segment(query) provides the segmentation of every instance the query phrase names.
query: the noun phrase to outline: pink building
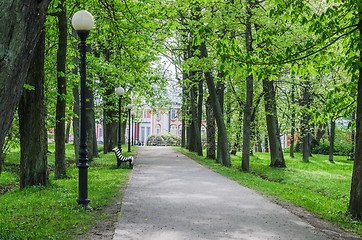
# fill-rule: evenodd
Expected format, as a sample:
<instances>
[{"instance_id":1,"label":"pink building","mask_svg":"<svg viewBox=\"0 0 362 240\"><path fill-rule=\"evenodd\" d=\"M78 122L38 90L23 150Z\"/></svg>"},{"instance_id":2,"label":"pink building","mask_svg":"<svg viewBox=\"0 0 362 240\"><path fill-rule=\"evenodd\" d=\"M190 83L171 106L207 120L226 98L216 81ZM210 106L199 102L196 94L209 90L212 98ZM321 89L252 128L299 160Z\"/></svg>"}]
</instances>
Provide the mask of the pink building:
<instances>
[{"instance_id":1,"label":"pink building","mask_svg":"<svg viewBox=\"0 0 362 240\"><path fill-rule=\"evenodd\" d=\"M181 112L181 105L174 105L168 109L152 109L148 107L142 108L137 114L135 120L136 123L134 129L134 134L136 142L144 143L149 135L156 134L172 134L177 136L181 136L182 126L182 119L178 116Z\"/></svg>"}]
</instances>

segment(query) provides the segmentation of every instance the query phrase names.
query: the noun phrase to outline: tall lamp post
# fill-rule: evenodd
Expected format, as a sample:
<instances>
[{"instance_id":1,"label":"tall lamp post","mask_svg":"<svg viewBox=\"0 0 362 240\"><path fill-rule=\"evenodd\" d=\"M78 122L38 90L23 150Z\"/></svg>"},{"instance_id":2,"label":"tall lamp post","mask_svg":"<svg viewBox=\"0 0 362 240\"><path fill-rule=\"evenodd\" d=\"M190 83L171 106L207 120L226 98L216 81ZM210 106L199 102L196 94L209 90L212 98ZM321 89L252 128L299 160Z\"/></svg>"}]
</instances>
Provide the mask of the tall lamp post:
<instances>
[{"instance_id":1,"label":"tall lamp post","mask_svg":"<svg viewBox=\"0 0 362 240\"><path fill-rule=\"evenodd\" d=\"M121 122L122 124L121 117L121 100L124 93L124 89L121 87L116 88L116 93L119 97L119 130L118 143L118 147L121 153L122 153L122 129Z\"/></svg>"},{"instance_id":2,"label":"tall lamp post","mask_svg":"<svg viewBox=\"0 0 362 240\"><path fill-rule=\"evenodd\" d=\"M134 146L134 141L135 129L135 125L134 121L135 113L134 111L131 112L132 118L132 146Z\"/></svg>"},{"instance_id":3,"label":"tall lamp post","mask_svg":"<svg viewBox=\"0 0 362 240\"><path fill-rule=\"evenodd\" d=\"M128 111L129 123L129 133L128 148L128 152L131 152L131 109L133 108L132 104L128 104L127 107Z\"/></svg>"},{"instance_id":4,"label":"tall lamp post","mask_svg":"<svg viewBox=\"0 0 362 240\"><path fill-rule=\"evenodd\" d=\"M87 156L86 133L86 106L85 108L86 100L86 49L87 47L86 40L94 24L94 18L88 11L82 10L77 12L73 15L72 22L73 27L77 32L77 33L80 38L81 42L79 46L80 50L81 64L80 74L81 80L80 86L81 90L81 97L80 130L80 147L77 167L79 168L79 197L77 200L78 204L85 208L87 210L92 211L92 208L88 205L90 201L88 198L88 160Z\"/></svg>"}]
</instances>

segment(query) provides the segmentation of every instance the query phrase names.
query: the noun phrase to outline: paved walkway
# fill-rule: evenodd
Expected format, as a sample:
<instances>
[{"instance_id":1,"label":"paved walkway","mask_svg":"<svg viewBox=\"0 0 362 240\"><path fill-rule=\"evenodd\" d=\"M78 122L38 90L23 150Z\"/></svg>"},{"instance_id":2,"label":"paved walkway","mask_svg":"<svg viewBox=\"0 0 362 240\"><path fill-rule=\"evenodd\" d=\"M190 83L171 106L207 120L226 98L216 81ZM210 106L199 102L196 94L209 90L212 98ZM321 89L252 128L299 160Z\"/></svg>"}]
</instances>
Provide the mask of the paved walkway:
<instances>
[{"instance_id":1,"label":"paved walkway","mask_svg":"<svg viewBox=\"0 0 362 240\"><path fill-rule=\"evenodd\" d=\"M135 162L134 171L123 201L121 214L113 239L172 240L185 239L189 240L204 239L245 239L250 240L254 239L311 240L319 240L330 239L324 234L281 207L268 201L254 191L244 187L210 170L203 167L169 147L140 147Z\"/></svg>"}]
</instances>

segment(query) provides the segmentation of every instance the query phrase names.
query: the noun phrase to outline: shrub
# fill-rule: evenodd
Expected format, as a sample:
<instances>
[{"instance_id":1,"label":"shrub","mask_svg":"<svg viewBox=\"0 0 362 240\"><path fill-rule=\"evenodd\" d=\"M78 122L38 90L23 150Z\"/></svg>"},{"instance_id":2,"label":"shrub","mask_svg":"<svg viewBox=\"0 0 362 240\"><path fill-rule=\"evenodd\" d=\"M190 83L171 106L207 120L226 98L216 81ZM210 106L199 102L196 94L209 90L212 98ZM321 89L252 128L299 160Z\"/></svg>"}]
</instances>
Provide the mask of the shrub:
<instances>
[{"instance_id":1,"label":"shrub","mask_svg":"<svg viewBox=\"0 0 362 240\"><path fill-rule=\"evenodd\" d=\"M171 135L173 134L169 134L167 135L152 135L147 138L146 143L147 146L179 146L181 143L181 139L179 136Z\"/></svg>"},{"instance_id":2,"label":"shrub","mask_svg":"<svg viewBox=\"0 0 362 240\"><path fill-rule=\"evenodd\" d=\"M338 142L337 140L334 145L334 155L341 156L348 156L351 154L352 144L353 143ZM315 147L312 151L312 153L317 154L329 155L329 151L330 143L328 142L323 142L325 143L320 143L320 145Z\"/></svg>"}]
</instances>

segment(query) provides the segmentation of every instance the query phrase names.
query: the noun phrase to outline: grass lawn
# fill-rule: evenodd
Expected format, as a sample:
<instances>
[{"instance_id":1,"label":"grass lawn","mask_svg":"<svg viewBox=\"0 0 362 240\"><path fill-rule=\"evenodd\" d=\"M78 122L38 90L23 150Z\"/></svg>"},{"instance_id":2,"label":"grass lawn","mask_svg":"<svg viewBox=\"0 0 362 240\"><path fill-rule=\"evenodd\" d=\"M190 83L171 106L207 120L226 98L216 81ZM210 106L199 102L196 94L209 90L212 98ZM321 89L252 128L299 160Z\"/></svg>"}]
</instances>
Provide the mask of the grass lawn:
<instances>
[{"instance_id":1,"label":"grass lawn","mask_svg":"<svg viewBox=\"0 0 362 240\"><path fill-rule=\"evenodd\" d=\"M19 150L16 150L9 154L5 160L3 171L0 177L0 189L3 191L0 194L0 239L71 239L76 235L82 234L92 227L95 221L99 221L106 217L102 212L102 208L108 204L113 197L120 197L121 194L120 189L126 187L128 180L128 176L131 171L126 163L118 169L116 167L116 157L114 153L100 154L99 158L95 158L93 162L89 163L88 180L88 196L91 201L89 205L95 210L92 213L79 208L76 200L78 197L78 169L75 165L74 146L69 143L66 147L66 160L69 165L67 169L67 175L61 179L54 179L54 173L50 172L50 184L45 187L41 186L30 187L20 191L18 186L19 178ZM54 166L54 145L49 145L48 163L51 170ZM124 155L127 156L126 146L124 146Z\"/></svg>"},{"instance_id":2,"label":"grass lawn","mask_svg":"<svg viewBox=\"0 0 362 240\"><path fill-rule=\"evenodd\" d=\"M232 163L232 167L228 168L216 163L215 160L206 159L179 147L174 148L185 153L203 165L208 167L221 174L249 188L254 189L263 194L274 197L281 200L290 202L306 209L311 212L319 214L322 218L330 220L343 228L360 235L362 234L362 222L357 220L352 219L349 215L346 215L349 199L353 162L348 160L347 157L334 156L334 163L328 162L328 155L313 155L308 163L303 162L302 155L296 154L296 158L290 158L288 154L284 156L288 168L284 169L274 168L269 167L270 161L270 157L269 153L254 153L250 160L250 173L240 171L241 161L241 153L231 157Z\"/></svg>"}]
</instances>

